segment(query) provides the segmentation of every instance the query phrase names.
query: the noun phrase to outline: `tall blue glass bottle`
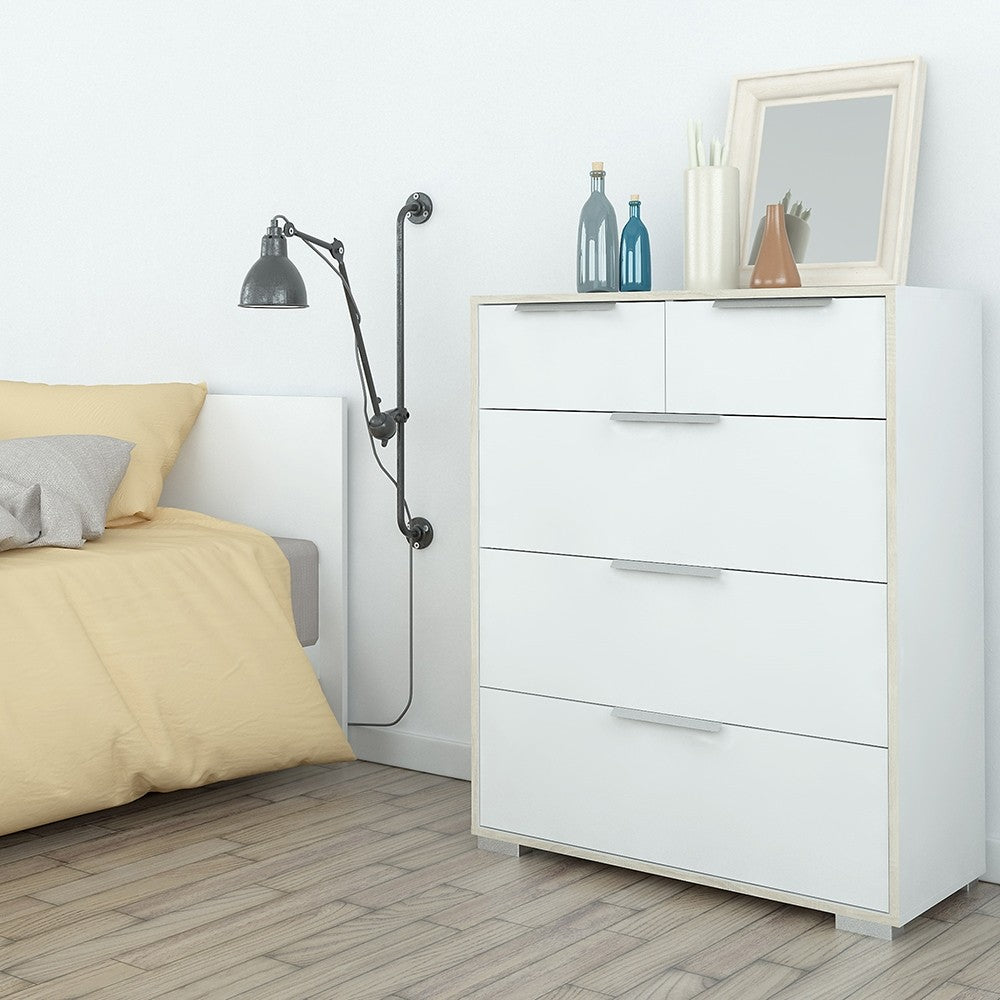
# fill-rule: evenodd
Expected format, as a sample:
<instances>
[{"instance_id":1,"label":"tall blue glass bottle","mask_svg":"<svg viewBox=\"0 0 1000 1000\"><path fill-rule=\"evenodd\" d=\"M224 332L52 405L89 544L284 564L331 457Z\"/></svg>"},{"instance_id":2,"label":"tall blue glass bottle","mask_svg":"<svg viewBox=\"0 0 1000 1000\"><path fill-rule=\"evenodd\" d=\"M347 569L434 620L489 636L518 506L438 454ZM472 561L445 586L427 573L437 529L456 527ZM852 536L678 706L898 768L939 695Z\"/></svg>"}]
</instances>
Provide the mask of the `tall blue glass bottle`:
<instances>
[{"instance_id":1,"label":"tall blue glass bottle","mask_svg":"<svg viewBox=\"0 0 1000 1000\"><path fill-rule=\"evenodd\" d=\"M612 292L618 290L618 232L616 216L613 208L604 193L604 182L605 174L603 162L593 162L591 173L591 194L581 211L578 233L577 260L577 292Z\"/></svg>"},{"instance_id":2,"label":"tall blue glass bottle","mask_svg":"<svg viewBox=\"0 0 1000 1000\"><path fill-rule=\"evenodd\" d=\"M640 201L638 195L633 195L629 202L630 210L630 218L623 229L620 252L620 291L651 291L650 250L648 232L640 217Z\"/></svg>"}]
</instances>

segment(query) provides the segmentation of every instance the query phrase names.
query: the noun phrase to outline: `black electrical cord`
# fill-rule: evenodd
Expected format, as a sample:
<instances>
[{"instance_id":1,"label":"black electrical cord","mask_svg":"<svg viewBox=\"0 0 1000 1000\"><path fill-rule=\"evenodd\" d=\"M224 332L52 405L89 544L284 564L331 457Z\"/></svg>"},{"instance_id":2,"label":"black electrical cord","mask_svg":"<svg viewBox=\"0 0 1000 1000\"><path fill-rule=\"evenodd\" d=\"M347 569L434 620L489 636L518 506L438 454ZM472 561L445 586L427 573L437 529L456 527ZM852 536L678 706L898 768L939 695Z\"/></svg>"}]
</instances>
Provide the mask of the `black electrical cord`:
<instances>
[{"instance_id":1,"label":"black electrical cord","mask_svg":"<svg viewBox=\"0 0 1000 1000\"><path fill-rule=\"evenodd\" d=\"M408 697L405 706L396 718L390 722L349 722L349 725L364 726L375 728L389 728L398 724L408 712L412 704L414 694L413 591L413 545L408 545L409 555L408 590ZM348 299L356 320L360 326L361 317L349 283L336 265L325 257L317 248L307 242L307 246L338 275L348 294ZM370 419L368 390L361 364L360 351L355 343L355 360L362 389L365 427L368 428ZM378 467L395 488L398 483L382 462L378 454L371 434L367 434L373 456ZM403 504L408 522L412 518L407 503L404 497Z\"/></svg>"}]
</instances>

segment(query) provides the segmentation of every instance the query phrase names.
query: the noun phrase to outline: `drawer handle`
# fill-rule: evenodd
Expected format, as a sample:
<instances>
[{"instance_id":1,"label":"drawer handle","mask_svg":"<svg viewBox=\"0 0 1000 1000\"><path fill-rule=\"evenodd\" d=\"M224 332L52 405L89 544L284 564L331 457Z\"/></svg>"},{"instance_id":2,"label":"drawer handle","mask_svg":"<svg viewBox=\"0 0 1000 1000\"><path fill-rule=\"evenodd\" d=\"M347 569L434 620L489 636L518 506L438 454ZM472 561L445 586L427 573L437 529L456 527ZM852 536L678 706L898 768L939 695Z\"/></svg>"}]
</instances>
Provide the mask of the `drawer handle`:
<instances>
[{"instance_id":1,"label":"drawer handle","mask_svg":"<svg viewBox=\"0 0 1000 1000\"><path fill-rule=\"evenodd\" d=\"M618 303L611 301L581 302L574 301L567 302L531 302L517 303L514 311L533 312L578 311L601 311L613 309Z\"/></svg>"},{"instance_id":2,"label":"drawer handle","mask_svg":"<svg viewBox=\"0 0 1000 1000\"><path fill-rule=\"evenodd\" d=\"M714 308L727 308L731 309L748 308L813 308L829 306L833 301L833 297L808 297L804 298L739 298L714 300L713 304Z\"/></svg>"},{"instance_id":3,"label":"drawer handle","mask_svg":"<svg viewBox=\"0 0 1000 1000\"><path fill-rule=\"evenodd\" d=\"M721 569L703 566L643 561L619 560L613 560L610 568L621 570L654 573L668 575L675 575L710 578L719 578L721 574Z\"/></svg>"},{"instance_id":4,"label":"drawer handle","mask_svg":"<svg viewBox=\"0 0 1000 1000\"><path fill-rule=\"evenodd\" d=\"M710 424L717 423L722 419L720 414L681 413L627 412L613 412L610 417L611 421L645 423L669 423Z\"/></svg>"},{"instance_id":5,"label":"drawer handle","mask_svg":"<svg viewBox=\"0 0 1000 1000\"><path fill-rule=\"evenodd\" d=\"M686 717L620 707L614 707L612 711L612 717L674 727L714 733L722 730L722 724L715 721Z\"/></svg>"}]
</instances>

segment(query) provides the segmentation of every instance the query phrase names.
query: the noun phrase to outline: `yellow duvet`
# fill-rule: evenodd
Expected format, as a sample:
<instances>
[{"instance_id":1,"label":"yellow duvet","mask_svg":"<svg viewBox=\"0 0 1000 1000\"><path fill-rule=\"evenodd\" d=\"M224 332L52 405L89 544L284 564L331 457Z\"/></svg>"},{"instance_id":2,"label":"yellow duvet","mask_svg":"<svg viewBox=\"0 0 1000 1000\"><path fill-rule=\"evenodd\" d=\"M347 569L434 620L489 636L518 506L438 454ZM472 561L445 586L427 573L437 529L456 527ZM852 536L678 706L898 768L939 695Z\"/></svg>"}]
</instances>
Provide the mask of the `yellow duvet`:
<instances>
[{"instance_id":1,"label":"yellow duvet","mask_svg":"<svg viewBox=\"0 0 1000 1000\"><path fill-rule=\"evenodd\" d=\"M151 790L166 791L295 765L353 759L352 752L321 691L292 624L288 564L272 539L252 529L186 511L160 508L152 521L113 529L78 550L43 548L0 552L0 834L127 802Z\"/></svg>"}]
</instances>

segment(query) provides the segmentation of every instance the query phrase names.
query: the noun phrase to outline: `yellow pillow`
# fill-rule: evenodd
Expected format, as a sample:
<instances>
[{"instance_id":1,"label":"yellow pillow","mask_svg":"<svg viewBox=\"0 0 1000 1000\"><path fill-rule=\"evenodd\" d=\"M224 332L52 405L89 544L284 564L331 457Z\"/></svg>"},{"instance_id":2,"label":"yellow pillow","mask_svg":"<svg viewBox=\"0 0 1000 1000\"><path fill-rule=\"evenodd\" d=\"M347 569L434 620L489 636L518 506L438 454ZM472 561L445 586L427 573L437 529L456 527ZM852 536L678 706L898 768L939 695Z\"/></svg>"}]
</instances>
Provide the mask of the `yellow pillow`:
<instances>
[{"instance_id":1,"label":"yellow pillow","mask_svg":"<svg viewBox=\"0 0 1000 1000\"><path fill-rule=\"evenodd\" d=\"M157 506L164 482L202 407L207 391L206 384L167 383L128 385L55 385L7 381L0 381L0 439L67 434L98 434L129 441L135 444L125 476L111 500L106 517L107 526L132 523L140 518L150 519Z\"/></svg>"}]
</instances>

